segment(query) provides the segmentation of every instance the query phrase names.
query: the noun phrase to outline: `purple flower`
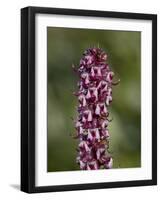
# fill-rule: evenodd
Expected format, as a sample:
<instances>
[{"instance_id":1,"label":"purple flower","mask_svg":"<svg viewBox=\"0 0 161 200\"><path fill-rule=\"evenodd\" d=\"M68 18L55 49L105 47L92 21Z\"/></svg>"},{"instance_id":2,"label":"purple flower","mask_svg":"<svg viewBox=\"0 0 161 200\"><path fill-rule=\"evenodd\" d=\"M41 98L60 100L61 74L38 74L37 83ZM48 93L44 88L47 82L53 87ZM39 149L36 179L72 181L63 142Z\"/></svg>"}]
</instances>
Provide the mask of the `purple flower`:
<instances>
[{"instance_id":1,"label":"purple flower","mask_svg":"<svg viewBox=\"0 0 161 200\"><path fill-rule=\"evenodd\" d=\"M117 83L113 83L113 79L114 73L110 69L109 65L106 63L108 57L106 53L102 49L98 48L88 48L84 53L82 58L81 58L79 66L77 70L79 76L78 91L74 94L77 96L79 104L78 107L78 117L75 123L75 126L77 134L77 138L79 139L78 152L77 158L76 160L82 170L93 170L105 168L106 169L112 168L113 160L108 150L109 148L109 133L108 129L109 121L108 117L109 117L108 107L112 101L112 85L115 85Z\"/></svg>"}]
</instances>

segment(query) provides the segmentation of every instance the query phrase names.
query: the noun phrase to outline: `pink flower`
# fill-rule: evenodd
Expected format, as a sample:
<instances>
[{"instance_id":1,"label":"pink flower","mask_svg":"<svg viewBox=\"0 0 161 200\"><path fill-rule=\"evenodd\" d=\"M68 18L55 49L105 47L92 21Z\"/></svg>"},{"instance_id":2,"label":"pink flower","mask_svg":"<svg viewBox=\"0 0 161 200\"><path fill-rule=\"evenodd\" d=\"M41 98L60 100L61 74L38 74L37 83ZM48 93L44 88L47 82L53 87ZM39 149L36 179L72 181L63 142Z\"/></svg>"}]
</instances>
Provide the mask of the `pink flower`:
<instances>
[{"instance_id":1,"label":"pink flower","mask_svg":"<svg viewBox=\"0 0 161 200\"><path fill-rule=\"evenodd\" d=\"M87 164L87 170L94 170L99 169L99 166L97 161L95 160L92 161Z\"/></svg>"},{"instance_id":2,"label":"pink flower","mask_svg":"<svg viewBox=\"0 0 161 200\"><path fill-rule=\"evenodd\" d=\"M97 88L93 87L89 87L91 88L88 88L86 96L86 98L89 102L93 103L97 101L98 99L98 92Z\"/></svg>"},{"instance_id":3,"label":"pink flower","mask_svg":"<svg viewBox=\"0 0 161 200\"><path fill-rule=\"evenodd\" d=\"M81 94L78 96L78 99L80 103L83 107L86 106L86 100L85 95Z\"/></svg>"},{"instance_id":4,"label":"pink flower","mask_svg":"<svg viewBox=\"0 0 161 200\"><path fill-rule=\"evenodd\" d=\"M77 132L77 138L79 138L78 155L76 160L82 170L93 170L105 168L108 169L112 168L113 160L108 151L109 145L109 133L108 128L109 122L108 115L109 117L108 107L112 101L112 91L113 79L114 73L110 69L109 65L106 63L108 57L106 53L102 49L98 48L88 48L84 53L82 58L81 58L79 66L77 70L80 78L78 84L78 90L75 94L77 97L79 102L78 111L78 118L75 123L75 127Z\"/></svg>"},{"instance_id":5,"label":"pink flower","mask_svg":"<svg viewBox=\"0 0 161 200\"><path fill-rule=\"evenodd\" d=\"M96 141L100 140L100 134L98 128L94 128L96 129L88 129L88 131L87 140L91 143L92 143Z\"/></svg>"},{"instance_id":6,"label":"pink flower","mask_svg":"<svg viewBox=\"0 0 161 200\"><path fill-rule=\"evenodd\" d=\"M79 144L79 148L87 152L90 151L90 147L89 149L88 144L86 141L81 141Z\"/></svg>"},{"instance_id":7,"label":"pink flower","mask_svg":"<svg viewBox=\"0 0 161 200\"><path fill-rule=\"evenodd\" d=\"M81 114L83 115L82 120L82 122L87 122L85 121L90 122L92 121L92 112L90 110L86 110Z\"/></svg>"},{"instance_id":8,"label":"pink flower","mask_svg":"<svg viewBox=\"0 0 161 200\"><path fill-rule=\"evenodd\" d=\"M106 80L111 83L113 78L114 74L113 72L109 72L107 75Z\"/></svg>"},{"instance_id":9,"label":"pink flower","mask_svg":"<svg viewBox=\"0 0 161 200\"><path fill-rule=\"evenodd\" d=\"M87 65L93 64L91 63L94 61L94 57L92 55L89 55L85 56L85 61Z\"/></svg>"}]
</instances>

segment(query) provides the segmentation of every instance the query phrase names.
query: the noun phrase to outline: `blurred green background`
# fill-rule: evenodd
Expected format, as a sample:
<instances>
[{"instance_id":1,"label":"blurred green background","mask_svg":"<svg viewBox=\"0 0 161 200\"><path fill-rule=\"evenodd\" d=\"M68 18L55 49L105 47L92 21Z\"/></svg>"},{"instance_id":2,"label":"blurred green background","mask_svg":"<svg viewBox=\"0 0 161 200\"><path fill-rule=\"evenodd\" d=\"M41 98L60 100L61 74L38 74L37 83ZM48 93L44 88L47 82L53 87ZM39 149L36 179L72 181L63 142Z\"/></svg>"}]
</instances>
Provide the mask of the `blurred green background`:
<instances>
[{"instance_id":1,"label":"blurred green background","mask_svg":"<svg viewBox=\"0 0 161 200\"><path fill-rule=\"evenodd\" d=\"M76 117L77 113L76 111L77 101L76 97L71 93L76 90L76 85L78 78L71 68L72 64L78 66L82 54L86 48L97 46L101 47L105 51L109 54L109 62L112 69L116 75L116 79L120 78L121 81L119 85L113 87L113 101L110 107L110 115L113 119L109 127L111 137L110 138L110 149L109 149L114 160L113 168L121 168L140 167L141 163L141 122L140 87L141 68L140 63L141 48L140 44L141 36L140 32L103 30L83 29L63 28L47 27L47 54L48 76L48 146L47 165L48 172L59 171L66 171L79 170L79 166L75 163L77 152L76 154L77 140L71 137L75 132L73 122L70 117Z\"/></svg>"}]
</instances>

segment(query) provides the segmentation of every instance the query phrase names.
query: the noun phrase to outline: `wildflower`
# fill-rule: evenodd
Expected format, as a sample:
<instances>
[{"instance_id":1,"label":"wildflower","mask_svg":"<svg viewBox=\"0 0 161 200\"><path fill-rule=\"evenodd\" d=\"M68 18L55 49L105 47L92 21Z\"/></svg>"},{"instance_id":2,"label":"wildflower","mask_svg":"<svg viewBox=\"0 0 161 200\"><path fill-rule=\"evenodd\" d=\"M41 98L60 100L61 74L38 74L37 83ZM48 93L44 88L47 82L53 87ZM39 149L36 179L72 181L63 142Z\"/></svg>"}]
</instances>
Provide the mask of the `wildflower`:
<instances>
[{"instance_id":1,"label":"wildflower","mask_svg":"<svg viewBox=\"0 0 161 200\"><path fill-rule=\"evenodd\" d=\"M82 170L94 170L103 168L108 169L112 168L113 159L109 153L109 135L108 126L110 121L108 118L109 114L108 107L112 101L112 85L118 84L113 82L114 73L110 69L109 65L107 64L107 60L108 56L102 49L98 48L88 48L84 53L82 58L81 58L79 66L77 70L80 78L78 84L78 92L75 93L78 99L79 104L78 109L78 118L75 123L75 126L79 140L78 151L77 159L76 160Z\"/></svg>"}]
</instances>

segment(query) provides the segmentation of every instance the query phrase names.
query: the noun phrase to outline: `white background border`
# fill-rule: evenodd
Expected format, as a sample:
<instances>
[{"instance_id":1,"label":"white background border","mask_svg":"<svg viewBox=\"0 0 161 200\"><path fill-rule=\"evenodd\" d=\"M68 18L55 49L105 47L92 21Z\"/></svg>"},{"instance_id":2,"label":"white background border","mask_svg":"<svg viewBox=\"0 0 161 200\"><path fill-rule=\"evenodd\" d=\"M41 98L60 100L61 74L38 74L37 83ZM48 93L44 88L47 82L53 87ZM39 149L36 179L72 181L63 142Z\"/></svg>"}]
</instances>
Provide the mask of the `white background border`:
<instances>
[{"instance_id":1,"label":"white background border","mask_svg":"<svg viewBox=\"0 0 161 200\"><path fill-rule=\"evenodd\" d=\"M111 182L118 181L151 179L151 143L152 139L151 128L151 86L152 82L151 75L152 64L151 56L152 54L151 49L151 21L141 20L129 20L109 18L74 17L59 15L46 15L37 15L36 18L36 83L36 145L36 186L57 185L85 183ZM113 169L109 170L87 171L56 172L51 173L47 173L47 120L47 112L46 108L47 102L47 59L46 28L47 26L81 28L94 28L99 29L122 30L141 31L142 40L141 41L141 86L141 125L141 163L142 167L133 169Z\"/></svg>"}]
</instances>

